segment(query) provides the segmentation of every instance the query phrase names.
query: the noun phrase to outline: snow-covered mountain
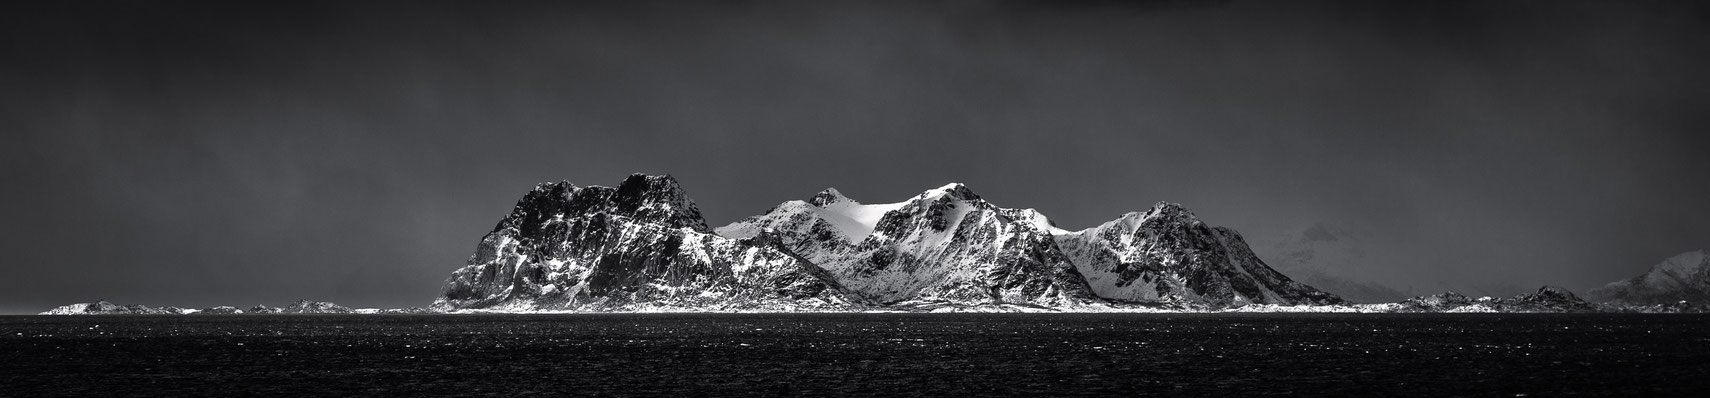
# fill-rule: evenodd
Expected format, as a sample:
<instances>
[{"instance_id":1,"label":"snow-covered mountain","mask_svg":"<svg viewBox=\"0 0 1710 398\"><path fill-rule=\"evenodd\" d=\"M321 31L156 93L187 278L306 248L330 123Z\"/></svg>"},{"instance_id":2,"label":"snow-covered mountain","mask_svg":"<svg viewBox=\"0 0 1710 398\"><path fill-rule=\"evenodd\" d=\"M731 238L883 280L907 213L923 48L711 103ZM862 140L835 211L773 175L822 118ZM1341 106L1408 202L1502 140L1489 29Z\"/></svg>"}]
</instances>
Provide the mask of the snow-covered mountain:
<instances>
[{"instance_id":1,"label":"snow-covered mountain","mask_svg":"<svg viewBox=\"0 0 1710 398\"><path fill-rule=\"evenodd\" d=\"M898 203L866 205L829 188L809 200L784 202L767 213L717 229L719 234L734 238L769 230L779 234L792 249L832 272L845 286L885 303L920 301L978 302L1051 306L1074 305L1095 298L1124 303L1213 306L1217 307L1247 304L1325 304L1342 302L1334 296L1287 279L1254 256L1240 235L1229 229L1208 227L1180 205L1163 203L1144 213L1131 213L1100 226L1073 232L1056 227L1046 216L1032 209L1007 209L991 204L962 184L949 184Z\"/></svg>"},{"instance_id":2,"label":"snow-covered mountain","mask_svg":"<svg viewBox=\"0 0 1710 398\"><path fill-rule=\"evenodd\" d=\"M1683 301L1695 303L1710 303L1710 256L1703 250L1681 253L1654 266L1646 273L1629 279L1618 281L1591 290L1587 293L1593 300L1617 304L1640 305L1674 304Z\"/></svg>"},{"instance_id":3,"label":"snow-covered mountain","mask_svg":"<svg viewBox=\"0 0 1710 398\"><path fill-rule=\"evenodd\" d=\"M632 175L615 188L599 186L577 187L568 182L540 184L523 197L506 218L484 237L467 265L453 273L434 307L440 309L583 310L755 310L778 311L835 309L861 302L846 293L825 271L783 249L775 236L761 234L737 240L711 234L698 209L670 176Z\"/></svg>"},{"instance_id":4,"label":"snow-covered mountain","mask_svg":"<svg viewBox=\"0 0 1710 398\"><path fill-rule=\"evenodd\" d=\"M1211 308L1249 304L1340 304L1340 298L1291 280L1265 265L1234 230L1206 226L1180 205L1166 204L1079 232L1061 230L1037 210L999 208L961 184L949 184L896 203L864 205L830 188L806 200L787 201L762 214L710 231L693 203L670 176L636 175L614 188L554 183L537 185L482 241L466 266L453 273L435 307L441 309L556 310L712 310L815 311L881 307L903 309L1093 309L1132 304Z\"/></svg>"},{"instance_id":5,"label":"snow-covered mountain","mask_svg":"<svg viewBox=\"0 0 1710 398\"><path fill-rule=\"evenodd\" d=\"M1229 228L1208 226L1183 206L1173 203L1159 203L1146 212L1132 212L1099 226L1076 232L1058 231L1054 240L1087 279L1093 291L1101 297L1130 302L1187 302L1219 306L1237 306L1249 304L1334 304L1343 302L1338 297L1290 279L1268 266L1254 254L1242 236Z\"/></svg>"},{"instance_id":6,"label":"snow-covered mountain","mask_svg":"<svg viewBox=\"0 0 1710 398\"><path fill-rule=\"evenodd\" d=\"M806 201L788 201L763 214L719 228L716 233L729 238L742 238L770 232L778 235L788 248L827 270L848 289L884 304L927 305L962 305L999 304L1048 307L1074 307L1098 301L1072 263L1055 247L1049 226L1022 218L1026 212L1003 209L989 203L962 184L950 184L897 203L869 205L847 198L834 189L825 190Z\"/></svg>"}]
</instances>

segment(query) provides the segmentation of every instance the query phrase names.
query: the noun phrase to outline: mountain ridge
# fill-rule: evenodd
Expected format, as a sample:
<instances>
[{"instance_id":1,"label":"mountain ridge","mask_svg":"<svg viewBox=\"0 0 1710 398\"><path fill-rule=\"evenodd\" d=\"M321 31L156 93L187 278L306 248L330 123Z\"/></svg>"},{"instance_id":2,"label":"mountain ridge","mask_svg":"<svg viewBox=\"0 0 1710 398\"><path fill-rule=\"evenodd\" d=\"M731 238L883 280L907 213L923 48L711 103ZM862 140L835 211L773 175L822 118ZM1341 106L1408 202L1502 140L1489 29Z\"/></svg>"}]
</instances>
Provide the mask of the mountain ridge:
<instances>
[{"instance_id":1,"label":"mountain ridge","mask_svg":"<svg viewBox=\"0 0 1710 398\"><path fill-rule=\"evenodd\" d=\"M1180 204L1161 202L1145 212L1131 212L1105 225L1080 231L1064 231L1035 209L1006 209L988 201L963 183L949 183L895 203L864 204L831 187L802 200L785 201L762 214L710 229L696 206L673 177L633 174L616 188L598 186L578 187L566 181L538 184L484 237L466 265L452 273L434 307L443 309L590 310L710 309L843 310L855 308L933 308L1000 307L1060 309L1122 305L1225 307L1249 304L1341 304L1337 296L1291 280L1258 260L1239 233L1227 228L1207 226ZM1083 273L1111 271L1121 275L1090 283ZM1116 294L1101 284L1120 285L1132 294ZM1137 293L1136 283L1146 285L1150 293Z\"/></svg>"},{"instance_id":2,"label":"mountain ridge","mask_svg":"<svg viewBox=\"0 0 1710 398\"><path fill-rule=\"evenodd\" d=\"M1634 277L1613 282L1587 291L1588 295L1595 301L1634 305L1664 305L1686 302L1705 303L1710 301L1710 255L1703 250L1694 250L1675 255L1653 266L1645 273Z\"/></svg>"}]
</instances>

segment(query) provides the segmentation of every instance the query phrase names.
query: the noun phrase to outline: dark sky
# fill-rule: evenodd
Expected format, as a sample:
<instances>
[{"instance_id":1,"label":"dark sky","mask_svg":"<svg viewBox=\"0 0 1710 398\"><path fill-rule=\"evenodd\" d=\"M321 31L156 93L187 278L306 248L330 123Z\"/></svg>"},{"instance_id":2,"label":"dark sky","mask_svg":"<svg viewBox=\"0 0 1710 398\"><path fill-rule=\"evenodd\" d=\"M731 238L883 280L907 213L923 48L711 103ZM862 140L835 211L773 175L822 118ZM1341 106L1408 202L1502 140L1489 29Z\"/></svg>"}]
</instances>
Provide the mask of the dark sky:
<instances>
[{"instance_id":1,"label":"dark sky","mask_svg":"<svg viewBox=\"0 0 1710 398\"><path fill-rule=\"evenodd\" d=\"M1465 283L1560 284L1578 291L1639 273L1668 256L1710 245L1710 6L1692 2L1547 1L1032 3L627 2L623 4L356 2L224 2L48 1L0 6L0 175L4 265L0 312L29 312L90 300L195 307L286 303L304 297L363 307L424 306L521 194L541 180L613 186L630 172L673 173L717 226L832 186L869 203L892 202L951 181L963 182L1001 206L1038 208L1066 228L1081 229L1163 200L1184 203L1212 224L1232 226L1257 241L1303 223L1324 222L1382 232L1371 273Z\"/></svg>"}]
</instances>

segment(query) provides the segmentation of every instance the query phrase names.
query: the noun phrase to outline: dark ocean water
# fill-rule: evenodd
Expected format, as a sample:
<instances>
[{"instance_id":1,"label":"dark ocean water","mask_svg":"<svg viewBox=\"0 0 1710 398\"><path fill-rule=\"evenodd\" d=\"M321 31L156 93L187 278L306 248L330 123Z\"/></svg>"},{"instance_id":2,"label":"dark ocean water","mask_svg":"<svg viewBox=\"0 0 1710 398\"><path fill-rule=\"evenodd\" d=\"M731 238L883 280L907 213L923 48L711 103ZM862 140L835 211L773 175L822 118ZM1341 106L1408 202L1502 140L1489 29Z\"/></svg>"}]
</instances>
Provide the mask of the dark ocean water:
<instances>
[{"instance_id":1,"label":"dark ocean water","mask_svg":"<svg viewBox=\"0 0 1710 398\"><path fill-rule=\"evenodd\" d=\"M601 314L589 315L42 316L0 316L0 396L304 396L636 395L645 396L781 395L1109 396L1146 394L1212 396L1284 394L1386 396L1486 396L1631 395L1710 396L1710 315L1322 314Z\"/></svg>"}]
</instances>

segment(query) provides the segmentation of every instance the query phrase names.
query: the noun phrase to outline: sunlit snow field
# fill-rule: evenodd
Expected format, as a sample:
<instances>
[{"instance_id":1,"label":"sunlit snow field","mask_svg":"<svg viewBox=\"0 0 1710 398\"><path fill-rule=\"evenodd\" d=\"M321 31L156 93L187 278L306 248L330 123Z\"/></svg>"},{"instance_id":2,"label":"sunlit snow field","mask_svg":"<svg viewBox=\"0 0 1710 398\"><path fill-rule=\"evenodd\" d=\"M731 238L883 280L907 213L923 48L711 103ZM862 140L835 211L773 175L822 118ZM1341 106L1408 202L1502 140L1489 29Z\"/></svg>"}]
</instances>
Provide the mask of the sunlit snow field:
<instances>
[{"instance_id":1,"label":"sunlit snow field","mask_svg":"<svg viewBox=\"0 0 1710 398\"><path fill-rule=\"evenodd\" d=\"M1076 395L1149 394L1219 396L1290 393L1374 396L1637 394L1686 396L1710 393L1710 316L1604 314L549 314L210 316L0 316L0 396L345 395L467 395L592 394L662 396L739 395Z\"/></svg>"}]
</instances>

